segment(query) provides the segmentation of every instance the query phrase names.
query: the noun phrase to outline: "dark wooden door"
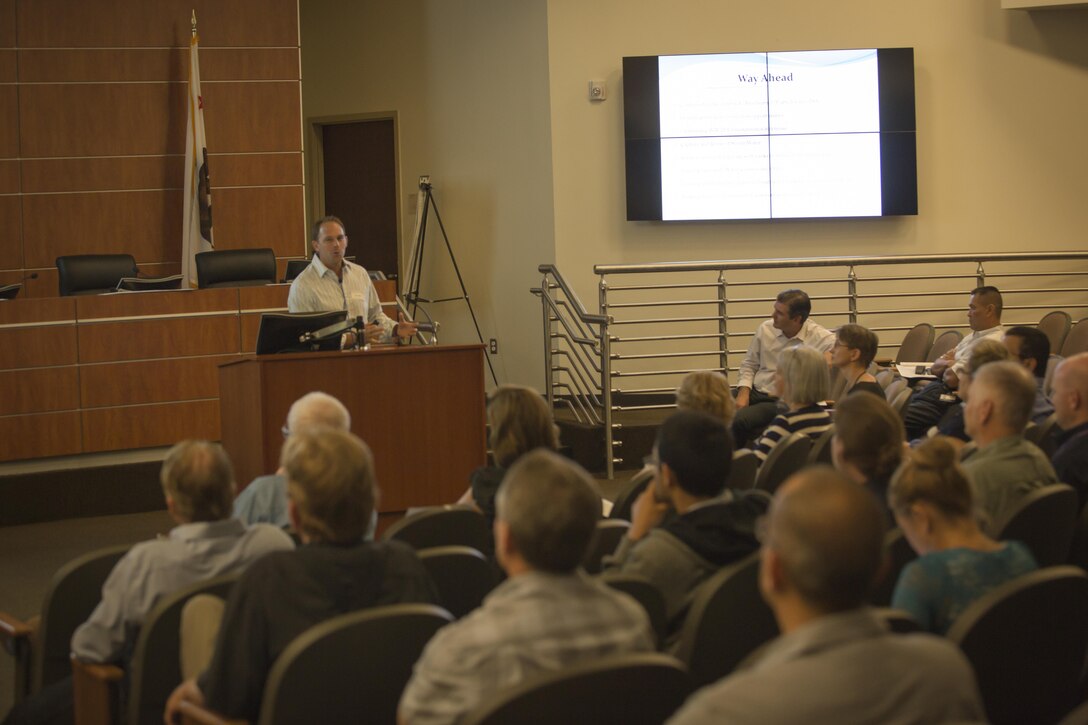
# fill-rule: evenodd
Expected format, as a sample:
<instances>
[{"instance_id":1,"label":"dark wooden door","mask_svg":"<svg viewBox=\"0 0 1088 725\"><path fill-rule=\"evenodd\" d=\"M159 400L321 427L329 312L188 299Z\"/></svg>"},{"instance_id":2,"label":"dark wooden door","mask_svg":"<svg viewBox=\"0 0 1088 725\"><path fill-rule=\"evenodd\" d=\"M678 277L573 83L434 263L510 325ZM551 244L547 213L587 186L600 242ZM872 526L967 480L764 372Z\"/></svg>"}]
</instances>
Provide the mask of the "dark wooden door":
<instances>
[{"instance_id":1,"label":"dark wooden door","mask_svg":"<svg viewBox=\"0 0 1088 725\"><path fill-rule=\"evenodd\" d=\"M398 247L394 124L392 118L322 125L325 205L326 213L340 217L344 222L349 240L348 255L371 271L383 271L388 276L396 275L398 268Z\"/></svg>"}]
</instances>

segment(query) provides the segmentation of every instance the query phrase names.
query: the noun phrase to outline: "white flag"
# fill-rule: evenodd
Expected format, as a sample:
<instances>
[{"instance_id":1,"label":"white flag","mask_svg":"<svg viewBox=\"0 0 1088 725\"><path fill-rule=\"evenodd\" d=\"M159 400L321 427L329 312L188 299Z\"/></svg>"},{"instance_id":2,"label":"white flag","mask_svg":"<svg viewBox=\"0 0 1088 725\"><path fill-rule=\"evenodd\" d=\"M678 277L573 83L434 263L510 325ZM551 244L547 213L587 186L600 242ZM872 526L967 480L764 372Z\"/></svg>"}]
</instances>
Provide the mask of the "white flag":
<instances>
[{"instance_id":1,"label":"white flag","mask_svg":"<svg viewBox=\"0 0 1088 725\"><path fill-rule=\"evenodd\" d=\"M190 45L190 71L188 87L188 103L184 192L182 254L182 269L183 281L194 288L197 284L195 257L197 253L213 249L210 186L207 161L208 157L205 133L198 58L198 38L194 31Z\"/></svg>"}]
</instances>

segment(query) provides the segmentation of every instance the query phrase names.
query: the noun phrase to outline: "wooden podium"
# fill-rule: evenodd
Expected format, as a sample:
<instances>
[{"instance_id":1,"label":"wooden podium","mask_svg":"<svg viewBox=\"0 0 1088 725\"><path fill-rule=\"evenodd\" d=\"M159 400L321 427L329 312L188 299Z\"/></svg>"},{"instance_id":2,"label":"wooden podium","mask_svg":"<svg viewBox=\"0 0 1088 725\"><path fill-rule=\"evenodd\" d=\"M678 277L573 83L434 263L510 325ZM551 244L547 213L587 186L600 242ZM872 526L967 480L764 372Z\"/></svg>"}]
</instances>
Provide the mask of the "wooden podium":
<instances>
[{"instance_id":1,"label":"wooden podium","mask_svg":"<svg viewBox=\"0 0 1088 725\"><path fill-rule=\"evenodd\" d=\"M324 391L340 399L352 414L352 431L372 447L381 494L377 509L383 513L403 511L411 507L455 502L467 488L471 471L486 462L483 345L376 347L368 351L312 353L250 356L219 365L221 440L233 462L239 487L244 487L256 476L276 472L283 437L281 430L291 404L309 391Z\"/></svg>"}]
</instances>

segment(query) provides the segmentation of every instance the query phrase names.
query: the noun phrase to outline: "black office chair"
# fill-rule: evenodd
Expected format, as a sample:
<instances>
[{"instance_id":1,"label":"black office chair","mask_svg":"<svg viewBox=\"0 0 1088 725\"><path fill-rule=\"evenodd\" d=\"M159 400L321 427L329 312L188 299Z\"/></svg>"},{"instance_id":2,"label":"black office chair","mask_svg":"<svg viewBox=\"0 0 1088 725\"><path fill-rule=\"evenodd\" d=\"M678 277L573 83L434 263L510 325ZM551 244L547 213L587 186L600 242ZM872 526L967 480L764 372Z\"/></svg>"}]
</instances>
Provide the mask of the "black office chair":
<instances>
[{"instance_id":1,"label":"black office chair","mask_svg":"<svg viewBox=\"0 0 1088 725\"><path fill-rule=\"evenodd\" d=\"M803 433L795 432L776 444L760 467L755 482L755 488L765 491L773 495L779 486L791 475L805 466L812 446L812 438Z\"/></svg>"},{"instance_id":2,"label":"black office chair","mask_svg":"<svg viewBox=\"0 0 1088 725\"><path fill-rule=\"evenodd\" d=\"M917 558L917 554L912 547L901 530L896 528L887 532L884 538L884 557L887 563L886 567L883 571L883 577L876 582L869 599L870 603L879 607L890 607L895 586L904 567L909 563Z\"/></svg>"},{"instance_id":3,"label":"black office chair","mask_svg":"<svg viewBox=\"0 0 1088 725\"><path fill-rule=\"evenodd\" d=\"M1068 559L1078 516L1078 499L1076 491L1068 485L1059 483L1046 486L1032 491L1019 500L1017 504L995 528L998 540L1019 540L1029 548L1040 568L1065 563Z\"/></svg>"},{"instance_id":4,"label":"black office chair","mask_svg":"<svg viewBox=\"0 0 1088 725\"><path fill-rule=\"evenodd\" d=\"M813 465L821 464L828 465L832 465L831 446L831 442L834 435L834 428L832 427L817 437L813 443L808 456L808 464Z\"/></svg>"},{"instance_id":5,"label":"black office chair","mask_svg":"<svg viewBox=\"0 0 1088 725\"><path fill-rule=\"evenodd\" d=\"M418 550L418 555L434 582L439 596L439 603L455 617L459 618L479 607L485 597L499 582L498 572L493 564L486 559L480 551L467 546L442 546Z\"/></svg>"},{"instance_id":6,"label":"black office chair","mask_svg":"<svg viewBox=\"0 0 1088 725\"><path fill-rule=\"evenodd\" d=\"M115 291L120 280L127 277L137 277L138 270L134 257L129 254L92 254L90 255L71 255L58 257L55 262L58 272L59 296L68 296L101 294Z\"/></svg>"},{"instance_id":7,"label":"black office chair","mask_svg":"<svg viewBox=\"0 0 1088 725\"><path fill-rule=\"evenodd\" d=\"M632 574L610 573L604 573L600 578L603 583L634 598L645 609L655 634L658 645L664 642L668 626L666 605L664 596L657 586L644 577Z\"/></svg>"},{"instance_id":8,"label":"black office chair","mask_svg":"<svg viewBox=\"0 0 1088 725\"><path fill-rule=\"evenodd\" d=\"M934 327L928 323L919 323L904 336L895 358L895 362L915 362L926 361L933 343L935 334Z\"/></svg>"},{"instance_id":9,"label":"black office chair","mask_svg":"<svg viewBox=\"0 0 1088 725\"><path fill-rule=\"evenodd\" d=\"M655 653L642 653L611 656L536 677L520 685L497 693L482 702L459 721L464 725L551 725L555 723L593 723L597 725L659 725L675 712L691 691L689 679L681 663L671 656Z\"/></svg>"},{"instance_id":10,"label":"black office chair","mask_svg":"<svg viewBox=\"0 0 1088 725\"><path fill-rule=\"evenodd\" d=\"M1006 723L1040 723L1056 721L1080 701L1080 679L1088 646L1088 575L1076 567L1061 566L1043 569L1023 575L992 590L968 606L949 629L946 637L961 648L974 668L989 722L999 725Z\"/></svg>"},{"instance_id":11,"label":"black office chair","mask_svg":"<svg viewBox=\"0 0 1088 725\"><path fill-rule=\"evenodd\" d=\"M310 259L292 259L286 261L285 274L281 282L285 283L293 281L310 263Z\"/></svg>"},{"instance_id":12,"label":"black office chair","mask_svg":"<svg viewBox=\"0 0 1088 725\"><path fill-rule=\"evenodd\" d=\"M231 287L259 286L276 283L276 261L274 252L270 247L257 249L241 249L201 252L195 255L199 289Z\"/></svg>"},{"instance_id":13,"label":"black office chair","mask_svg":"<svg viewBox=\"0 0 1088 725\"><path fill-rule=\"evenodd\" d=\"M688 666L693 686L700 687L720 679L733 671L737 665L760 646L778 635L779 629L773 613L760 594L758 583L760 556L757 552L737 563L730 565L701 584L694 597L680 632L676 656Z\"/></svg>"},{"instance_id":14,"label":"black office chair","mask_svg":"<svg viewBox=\"0 0 1088 725\"><path fill-rule=\"evenodd\" d=\"M599 520L589 547L583 560L583 567L590 574L600 573L604 557L613 554L630 527L630 522L622 519L609 519Z\"/></svg>"},{"instance_id":15,"label":"black office chair","mask_svg":"<svg viewBox=\"0 0 1088 725\"><path fill-rule=\"evenodd\" d=\"M737 490L750 490L754 485L760 466L760 462L757 456L749 449L739 449L734 452L729 475L726 484L727 488Z\"/></svg>"},{"instance_id":16,"label":"black office chair","mask_svg":"<svg viewBox=\"0 0 1088 725\"><path fill-rule=\"evenodd\" d=\"M470 547L482 552L491 552L493 548L492 534L483 515L472 506L458 504L426 508L412 513L386 529L382 536L383 540L397 540L405 542L417 550L434 547L457 545Z\"/></svg>"}]
</instances>

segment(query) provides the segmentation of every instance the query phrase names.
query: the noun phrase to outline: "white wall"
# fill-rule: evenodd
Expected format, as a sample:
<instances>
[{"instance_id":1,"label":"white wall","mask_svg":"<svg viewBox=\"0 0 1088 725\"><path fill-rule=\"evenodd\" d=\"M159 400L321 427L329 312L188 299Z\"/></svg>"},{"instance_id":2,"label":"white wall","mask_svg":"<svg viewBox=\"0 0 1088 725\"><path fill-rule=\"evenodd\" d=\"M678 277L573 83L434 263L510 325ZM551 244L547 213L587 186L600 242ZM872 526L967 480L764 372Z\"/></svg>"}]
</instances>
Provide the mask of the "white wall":
<instances>
[{"instance_id":1,"label":"white wall","mask_svg":"<svg viewBox=\"0 0 1088 725\"><path fill-rule=\"evenodd\" d=\"M411 248L418 176L429 173L434 185L434 196L485 340L497 337L500 355L491 357L500 381L543 386L543 367L539 303L527 290L539 283L536 265L554 260L545 0L449 0L341 3L328 0L306 0L302 5L304 117L388 111L397 111L402 214L401 253L404 267ZM460 295L460 290L435 217L429 217L421 294L432 299ZM430 305L430 313L442 323L442 342L475 342L476 333L464 302Z\"/></svg>"},{"instance_id":2,"label":"white wall","mask_svg":"<svg viewBox=\"0 0 1088 725\"><path fill-rule=\"evenodd\" d=\"M990 251L1085 249L1088 179L1088 42L1088 10L1004 11L997 0L858 0L733 2L726 0L365 0L353 3L307 0L301 3L304 117L396 110L399 120L403 255L409 247L417 175L432 173L439 206L486 338L498 337L501 352L496 361L500 380L543 386L540 310L526 289L537 283L536 264L555 260L591 309L597 300L592 264L707 259ZM627 55L876 46L915 47L920 215L876 220L712 223L633 223L625 221L621 59ZM439 237L429 238L424 292L440 296L455 291ZM434 308L452 342L475 338L465 314L452 303ZM588 101L586 82L606 78L610 98L597 104ZM440 284L426 288L433 270Z\"/></svg>"},{"instance_id":3,"label":"white wall","mask_svg":"<svg viewBox=\"0 0 1088 725\"><path fill-rule=\"evenodd\" d=\"M917 0L910 3L874 0L727 2L634 0L549 0L549 36L556 254L559 266L585 299L596 299L592 264L691 260L984 251L1079 250L1085 248L1088 180L1088 42L1088 10L1003 11L996 0ZM915 47L918 138L919 213L917 217L811 222L654 223L625 221L621 57L681 53L898 46ZM586 100L585 83L595 77L609 80L609 100L597 105Z\"/></svg>"}]
</instances>

